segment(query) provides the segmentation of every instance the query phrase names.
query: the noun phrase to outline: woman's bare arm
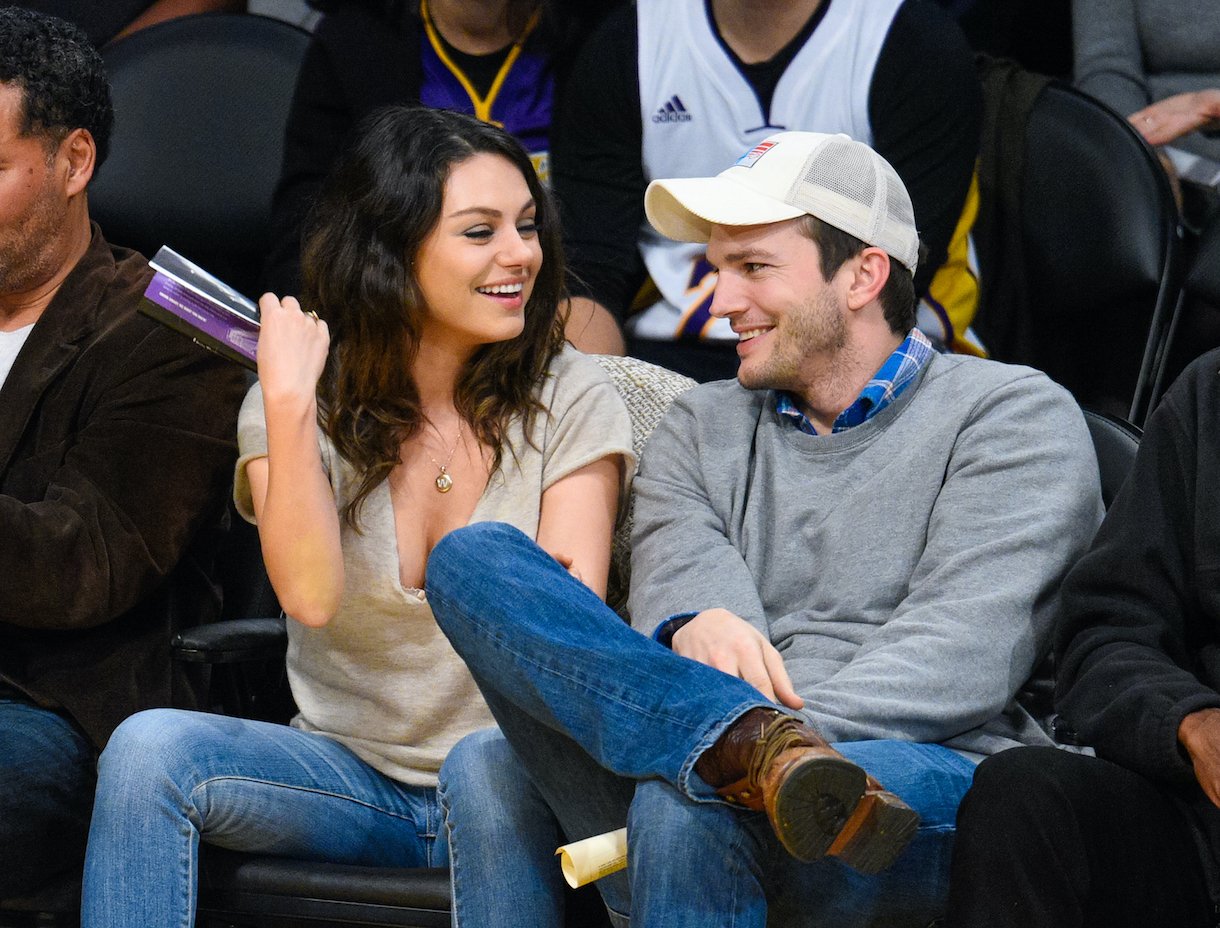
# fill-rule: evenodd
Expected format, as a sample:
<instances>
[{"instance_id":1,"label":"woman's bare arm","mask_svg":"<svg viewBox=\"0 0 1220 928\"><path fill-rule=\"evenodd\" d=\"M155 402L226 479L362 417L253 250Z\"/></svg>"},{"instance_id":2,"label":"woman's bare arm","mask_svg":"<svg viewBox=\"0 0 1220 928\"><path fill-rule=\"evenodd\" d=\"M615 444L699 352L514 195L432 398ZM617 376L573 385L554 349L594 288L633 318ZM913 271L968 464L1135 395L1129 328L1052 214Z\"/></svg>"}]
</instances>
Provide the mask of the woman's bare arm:
<instances>
[{"instance_id":1,"label":"woman's bare arm","mask_svg":"<svg viewBox=\"0 0 1220 928\"><path fill-rule=\"evenodd\" d=\"M330 337L325 323L301 311L296 300L290 297L282 301L267 293L260 301L262 320L258 357L258 370L264 398L268 455L248 463L247 469L267 574L286 614L308 626L324 626L336 613L343 591L344 575L338 515L333 494L323 466L316 434L317 409L316 388L326 357Z\"/></svg>"},{"instance_id":2,"label":"woman's bare arm","mask_svg":"<svg viewBox=\"0 0 1220 928\"><path fill-rule=\"evenodd\" d=\"M543 493L537 542L539 546L554 556L577 578L604 599L609 569L611 540L616 519L622 476L622 456L613 455L588 464L559 480Z\"/></svg>"}]
</instances>

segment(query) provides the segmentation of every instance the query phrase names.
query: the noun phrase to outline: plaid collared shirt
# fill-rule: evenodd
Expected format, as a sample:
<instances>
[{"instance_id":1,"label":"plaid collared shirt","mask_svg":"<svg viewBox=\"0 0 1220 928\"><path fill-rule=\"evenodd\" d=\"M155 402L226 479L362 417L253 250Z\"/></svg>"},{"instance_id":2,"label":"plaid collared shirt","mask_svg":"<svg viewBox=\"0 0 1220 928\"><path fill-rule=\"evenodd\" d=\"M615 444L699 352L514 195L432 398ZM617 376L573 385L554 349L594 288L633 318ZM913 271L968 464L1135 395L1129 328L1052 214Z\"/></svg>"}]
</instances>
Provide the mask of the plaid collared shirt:
<instances>
[{"instance_id":1,"label":"plaid collared shirt","mask_svg":"<svg viewBox=\"0 0 1220 928\"><path fill-rule=\"evenodd\" d=\"M912 329L906 338L887 359L853 402L837 416L832 426L832 433L838 433L864 423L894 401L910 384L935 351L927 337L918 329ZM777 412L792 419L797 428L810 435L818 435L817 430L807 417L803 415L789 393L779 392L777 403Z\"/></svg>"}]
</instances>

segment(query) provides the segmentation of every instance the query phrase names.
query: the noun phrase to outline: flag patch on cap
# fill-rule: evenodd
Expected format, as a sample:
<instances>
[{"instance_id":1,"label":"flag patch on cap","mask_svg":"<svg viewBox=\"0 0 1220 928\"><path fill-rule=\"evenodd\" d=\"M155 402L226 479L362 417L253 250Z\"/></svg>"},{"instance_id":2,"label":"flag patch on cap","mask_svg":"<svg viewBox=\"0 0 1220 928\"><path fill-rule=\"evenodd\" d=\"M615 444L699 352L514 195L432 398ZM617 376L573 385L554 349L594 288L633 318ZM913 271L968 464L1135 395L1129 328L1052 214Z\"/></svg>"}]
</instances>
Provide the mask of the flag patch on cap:
<instances>
[{"instance_id":1,"label":"flag patch on cap","mask_svg":"<svg viewBox=\"0 0 1220 928\"><path fill-rule=\"evenodd\" d=\"M765 153L778 144L775 140L765 140L739 158L735 165L748 168L752 167Z\"/></svg>"}]
</instances>

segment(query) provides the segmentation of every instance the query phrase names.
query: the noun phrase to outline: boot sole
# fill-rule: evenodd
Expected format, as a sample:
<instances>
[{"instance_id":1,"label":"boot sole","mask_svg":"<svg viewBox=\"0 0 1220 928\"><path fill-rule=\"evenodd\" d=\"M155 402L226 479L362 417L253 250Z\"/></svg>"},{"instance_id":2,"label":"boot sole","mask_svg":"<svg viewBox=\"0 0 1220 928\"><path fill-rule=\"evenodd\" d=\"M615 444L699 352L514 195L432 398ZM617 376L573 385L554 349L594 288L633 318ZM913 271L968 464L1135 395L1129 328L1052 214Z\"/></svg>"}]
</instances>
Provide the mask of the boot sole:
<instances>
[{"instance_id":1,"label":"boot sole","mask_svg":"<svg viewBox=\"0 0 1220 928\"><path fill-rule=\"evenodd\" d=\"M867 776L861 768L841 756L812 754L793 763L783 772L781 781L768 799L766 810L773 830L785 848L794 858L806 862L818 860L825 855L859 803L867 788Z\"/></svg>"},{"instance_id":2,"label":"boot sole","mask_svg":"<svg viewBox=\"0 0 1220 928\"><path fill-rule=\"evenodd\" d=\"M892 793L880 790L869 790L863 797L827 853L861 873L868 875L876 874L889 867L897 858L916 833L920 820L918 814Z\"/></svg>"}]
</instances>

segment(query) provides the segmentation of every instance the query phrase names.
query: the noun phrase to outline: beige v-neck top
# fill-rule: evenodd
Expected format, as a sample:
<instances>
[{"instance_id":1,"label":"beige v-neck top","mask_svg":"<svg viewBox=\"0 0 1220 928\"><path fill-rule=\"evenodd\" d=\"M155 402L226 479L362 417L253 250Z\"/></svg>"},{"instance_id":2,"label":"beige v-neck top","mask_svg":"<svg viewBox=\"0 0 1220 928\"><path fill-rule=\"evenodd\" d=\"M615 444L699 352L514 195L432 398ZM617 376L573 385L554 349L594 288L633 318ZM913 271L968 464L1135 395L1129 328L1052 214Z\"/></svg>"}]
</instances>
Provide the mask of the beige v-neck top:
<instances>
[{"instance_id":1,"label":"beige v-neck top","mask_svg":"<svg viewBox=\"0 0 1220 928\"><path fill-rule=\"evenodd\" d=\"M299 711L292 725L336 739L386 776L414 785L435 786L441 763L453 745L466 733L495 724L467 669L436 624L423 591L403 587L399 581L395 527L388 483L384 482L367 497L360 516L362 533L342 526L345 586L338 613L324 628L310 628L290 620L287 662L289 680ZM492 475L470 522L502 521L536 538L542 493L561 478L605 456L623 455L626 476L635 470L629 416L613 385L594 361L568 347L556 358L538 391L551 416L536 416L531 447L518 420L509 426L501 469ZM262 393L257 383L247 396L239 418L240 457L236 466L235 501L244 518L254 521L246 463L267 453ZM355 491L354 471L319 429L319 447L339 508Z\"/></svg>"}]
</instances>

